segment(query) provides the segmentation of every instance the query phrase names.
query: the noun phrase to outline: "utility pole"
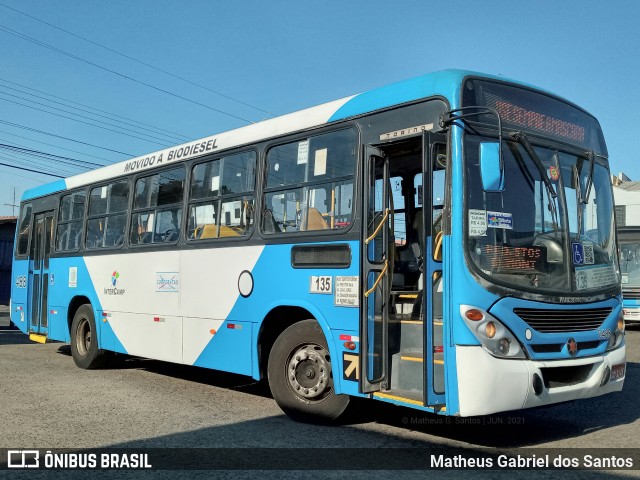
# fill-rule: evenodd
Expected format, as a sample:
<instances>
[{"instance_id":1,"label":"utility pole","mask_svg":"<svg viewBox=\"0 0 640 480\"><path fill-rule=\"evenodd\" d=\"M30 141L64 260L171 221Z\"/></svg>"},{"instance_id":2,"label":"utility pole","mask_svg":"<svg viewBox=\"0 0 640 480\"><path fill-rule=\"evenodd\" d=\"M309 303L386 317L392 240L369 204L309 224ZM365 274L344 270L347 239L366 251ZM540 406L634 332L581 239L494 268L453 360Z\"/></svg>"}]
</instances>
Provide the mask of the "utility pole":
<instances>
[{"instance_id":1,"label":"utility pole","mask_svg":"<svg viewBox=\"0 0 640 480\"><path fill-rule=\"evenodd\" d=\"M13 202L12 204L8 204L6 203L3 205L7 206L11 206L12 208L12 216L15 216L15 208L19 206L19 205L16 204L16 190L14 186L13 191Z\"/></svg>"}]
</instances>

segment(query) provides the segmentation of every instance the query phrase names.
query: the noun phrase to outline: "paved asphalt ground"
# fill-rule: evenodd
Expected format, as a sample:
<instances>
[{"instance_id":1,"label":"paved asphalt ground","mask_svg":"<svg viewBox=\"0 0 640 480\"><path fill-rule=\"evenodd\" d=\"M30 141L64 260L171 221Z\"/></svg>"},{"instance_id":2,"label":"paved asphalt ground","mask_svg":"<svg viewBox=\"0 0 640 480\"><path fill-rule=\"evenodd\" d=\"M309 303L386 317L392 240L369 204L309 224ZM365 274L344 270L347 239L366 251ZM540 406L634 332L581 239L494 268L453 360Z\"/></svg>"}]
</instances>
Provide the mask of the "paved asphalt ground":
<instances>
[{"instance_id":1,"label":"paved asphalt ground","mask_svg":"<svg viewBox=\"0 0 640 480\"><path fill-rule=\"evenodd\" d=\"M541 409L507 413L490 417L439 423L442 418L377 402L366 401L357 403L356 413L347 424L332 427L298 424L284 416L270 396L269 388L246 377L138 358L126 358L113 368L95 371L80 370L73 364L69 346L61 343L35 344L18 331L0 329L0 448L182 448L242 448L249 460L253 448L267 447L300 448L286 463L298 467L296 471L165 471L143 472L104 471L100 472L28 472L0 471L0 478L71 478L109 477L114 478L192 478L196 476L216 478L417 478L558 478L624 478L640 475L640 470L607 472L599 471L404 471L400 472L312 471L314 466L325 466L331 459L322 449L328 447L374 449L376 459L384 458L384 448L443 448L448 450L473 452L481 448L496 449L538 447L557 448L640 447L640 330L629 331L627 335L628 366L625 387L621 393Z\"/></svg>"}]
</instances>

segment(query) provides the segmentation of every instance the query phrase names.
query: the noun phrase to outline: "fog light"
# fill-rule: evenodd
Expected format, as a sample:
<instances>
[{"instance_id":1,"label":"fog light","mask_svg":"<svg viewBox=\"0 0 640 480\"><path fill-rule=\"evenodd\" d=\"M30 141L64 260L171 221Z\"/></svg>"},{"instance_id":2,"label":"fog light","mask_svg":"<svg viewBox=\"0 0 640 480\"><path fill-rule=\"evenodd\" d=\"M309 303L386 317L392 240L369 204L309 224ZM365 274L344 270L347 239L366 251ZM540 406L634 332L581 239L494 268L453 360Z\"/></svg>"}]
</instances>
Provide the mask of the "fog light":
<instances>
[{"instance_id":1,"label":"fog light","mask_svg":"<svg viewBox=\"0 0 640 480\"><path fill-rule=\"evenodd\" d=\"M484 315L480 310L476 309L471 309L465 312L465 314L466 318L472 321L479 321L483 319Z\"/></svg>"},{"instance_id":2,"label":"fog light","mask_svg":"<svg viewBox=\"0 0 640 480\"><path fill-rule=\"evenodd\" d=\"M534 392L538 397L543 391L543 382L540 376L536 373L533 377L533 386Z\"/></svg>"},{"instance_id":3,"label":"fog light","mask_svg":"<svg viewBox=\"0 0 640 480\"><path fill-rule=\"evenodd\" d=\"M496 327L494 323L492 322L488 322L485 327L485 333L488 338L492 338L495 336L496 332Z\"/></svg>"},{"instance_id":4,"label":"fog light","mask_svg":"<svg viewBox=\"0 0 640 480\"><path fill-rule=\"evenodd\" d=\"M611 373L610 367L607 365L604 370L602 379L600 385L603 386L607 384L609 382Z\"/></svg>"},{"instance_id":5,"label":"fog light","mask_svg":"<svg viewBox=\"0 0 640 480\"><path fill-rule=\"evenodd\" d=\"M502 338L498 343L498 349L501 354L506 355L509 353L510 345L510 341L506 338Z\"/></svg>"}]
</instances>

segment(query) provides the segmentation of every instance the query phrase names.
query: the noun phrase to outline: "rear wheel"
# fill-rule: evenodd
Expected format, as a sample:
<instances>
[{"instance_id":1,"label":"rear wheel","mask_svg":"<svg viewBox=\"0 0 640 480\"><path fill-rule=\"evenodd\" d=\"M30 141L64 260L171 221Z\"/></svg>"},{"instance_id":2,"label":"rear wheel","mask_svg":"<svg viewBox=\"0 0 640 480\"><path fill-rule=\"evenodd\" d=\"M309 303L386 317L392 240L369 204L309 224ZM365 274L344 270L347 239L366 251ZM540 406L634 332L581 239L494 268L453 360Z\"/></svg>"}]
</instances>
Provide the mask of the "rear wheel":
<instances>
[{"instance_id":1,"label":"rear wheel","mask_svg":"<svg viewBox=\"0 0 640 480\"><path fill-rule=\"evenodd\" d=\"M315 320L304 320L289 327L277 338L270 352L268 364L268 375L269 385L274 398L281 409L294 420L313 423L330 423L338 419L346 409L349 403L349 396L335 394L330 356L325 338L320 327Z\"/></svg>"},{"instance_id":2,"label":"rear wheel","mask_svg":"<svg viewBox=\"0 0 640 480\"><path fill-rule=\"evenodd\" d=\"M72 323L70 335L72 356L75 363L78 367L85 369L92 369L99 368L105 364L107 352L98 348L98 343L96 326L93 311L91 305L85 304L78 309L75 315Z\"/></svg>"}]
</instances>

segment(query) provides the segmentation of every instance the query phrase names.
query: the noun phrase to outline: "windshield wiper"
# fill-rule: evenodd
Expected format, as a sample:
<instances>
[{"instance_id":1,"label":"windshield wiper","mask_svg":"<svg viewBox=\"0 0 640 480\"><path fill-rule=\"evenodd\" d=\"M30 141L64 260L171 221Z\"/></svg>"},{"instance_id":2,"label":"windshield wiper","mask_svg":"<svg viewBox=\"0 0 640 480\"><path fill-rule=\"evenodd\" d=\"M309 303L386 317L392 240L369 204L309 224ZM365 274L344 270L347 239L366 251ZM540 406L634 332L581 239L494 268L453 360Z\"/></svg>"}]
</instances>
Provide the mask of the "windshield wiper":
<instances>
[{"instance_id":1,"label":"windshield wiper","mask_svg":"<svg viewBox=\"0 0 640 480\"><path fill-rule=\"evenodd\" d=\"M577 166L573 164L573 170L575 181L575 185L577 208L577 239L580 240L582 235L583 207L582 205L587 203L588 201L583 197L580 176L580 172ZM588 190L586 196L588 199Z\"/></svg>"},{"instance_id":2,"label":"windshield wiper","mask_svg":"<svg viewBox=\"0 0 640 480\"><path fill-rule=\"evenodd\" d=\"M588 176L586 180L585 194L583 198L580 199L583 204L588 204L589 198L590 193L593 181L594 166L595 160L595 152L592 150L586 152L586 156L590 163Z\"/></svg>"},{"instance_id":3,"label":"windshield wiper","mask_svg":"<svg viewBox=\"0 0 640 480\"><path fill-rule=\"evenodd\" d=\"M551 213L555 233L558 233L558 221L557 210L555 200L557 198L557 194L554 189L543 164L530 143L526 135L522 132L516 132L511 134L512 138L523 146L524 149L531 159L539 172L541 179L545 186L547 191L549 202L548 206Z\"/></svg>"}]
</instances>

